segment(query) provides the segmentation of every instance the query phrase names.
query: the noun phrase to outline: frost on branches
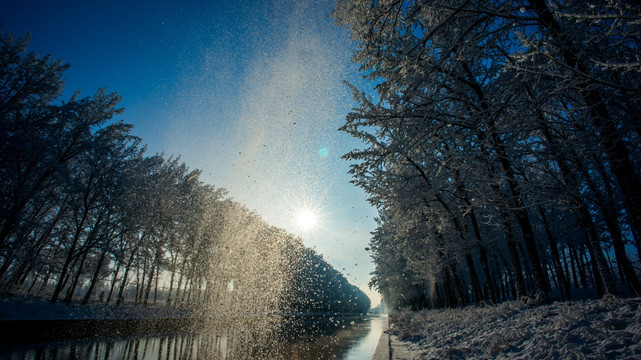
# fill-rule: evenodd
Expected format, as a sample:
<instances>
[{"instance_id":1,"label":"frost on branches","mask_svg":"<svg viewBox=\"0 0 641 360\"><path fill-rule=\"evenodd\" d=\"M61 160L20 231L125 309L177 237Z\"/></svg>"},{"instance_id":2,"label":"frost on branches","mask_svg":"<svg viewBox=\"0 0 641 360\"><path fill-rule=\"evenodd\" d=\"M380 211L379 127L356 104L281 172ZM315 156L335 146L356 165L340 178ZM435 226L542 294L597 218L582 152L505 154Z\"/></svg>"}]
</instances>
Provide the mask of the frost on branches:
<instances>
[{"instance_id":1,"label":"frost on branches","mask_svg":"<svg viewBox=\"0 0 641 360\"><path fill-rule=\"evenodd\" d=\"M530 294L544 303L551 297L569 300L578 288L595 288L599 296L617 293L617 284L623 284L623 294L641 295L638 271L641 250L640 143L640 82L641 6L625 1L487 1L483 0L393 1L340 0L333 13L338 24L349 29L359 47L354 56L365 78L376 83L376 96L351 87L359 107L349 114L341 130L363 141L363 146L343 156L350 161L354 184L363 188L379 211L378 227L370 243L376 266L372 283L391 307L453 307L486 301L496 303Z\"/></svg>"}]
</instances>

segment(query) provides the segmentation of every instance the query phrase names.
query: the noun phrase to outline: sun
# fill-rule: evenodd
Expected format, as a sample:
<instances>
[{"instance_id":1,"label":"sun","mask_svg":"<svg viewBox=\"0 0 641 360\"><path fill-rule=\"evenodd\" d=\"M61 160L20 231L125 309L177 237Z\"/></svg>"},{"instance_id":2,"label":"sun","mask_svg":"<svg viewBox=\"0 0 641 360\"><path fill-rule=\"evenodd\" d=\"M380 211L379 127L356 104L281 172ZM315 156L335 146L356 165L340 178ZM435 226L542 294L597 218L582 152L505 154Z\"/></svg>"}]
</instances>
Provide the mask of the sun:
<instances>
[{"instance_id":1,"label":"sun","mask_svg":"<svg viewBox=\"0 0 641 360\"><path fill-rule=\"evenodd\" d=\"M311 230L316 224L316 215L313 213L309 211L305 210L298 213L296 217L296 222L298 226L301 230L306 231Z\"/></svg>"}]
</instances>

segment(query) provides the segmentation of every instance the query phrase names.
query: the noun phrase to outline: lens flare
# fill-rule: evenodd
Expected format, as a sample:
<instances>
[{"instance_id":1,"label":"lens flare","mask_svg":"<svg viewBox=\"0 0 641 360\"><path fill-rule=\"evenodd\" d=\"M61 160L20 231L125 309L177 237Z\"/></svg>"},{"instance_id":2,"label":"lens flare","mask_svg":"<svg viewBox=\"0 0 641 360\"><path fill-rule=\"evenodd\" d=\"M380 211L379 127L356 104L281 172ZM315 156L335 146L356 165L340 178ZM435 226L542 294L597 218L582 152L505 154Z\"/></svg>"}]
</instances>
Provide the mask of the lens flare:
<instances>
[{"instance_id":1,"label":"lens flare","mask_svg":"<svg viewBox=\"0 0 641 360\"><path fill-rule=\"evenodd\" d=\"M327 147L323 147L318 150L318 153L321 158L325 158L325 157L329 156L329 149Z\"/></svg>"}]
</instances>

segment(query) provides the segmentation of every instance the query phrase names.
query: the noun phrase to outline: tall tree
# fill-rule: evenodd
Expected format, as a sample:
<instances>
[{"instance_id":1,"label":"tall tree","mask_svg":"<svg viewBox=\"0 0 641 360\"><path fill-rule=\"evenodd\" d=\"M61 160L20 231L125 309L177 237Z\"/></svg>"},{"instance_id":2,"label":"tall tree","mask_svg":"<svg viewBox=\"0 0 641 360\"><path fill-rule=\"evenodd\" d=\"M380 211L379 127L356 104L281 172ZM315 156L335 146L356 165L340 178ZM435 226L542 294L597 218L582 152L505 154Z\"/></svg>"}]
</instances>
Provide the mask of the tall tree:
<instances>
[{"instance_id":1,"label":"tall tree","mask_svg":"<svg viewBox=\"0 0 641 360\"><path fill-rule=\"evenodd\" d=\"M550 287L546 254L549 250L555 272L563 272L553 232L537 232L539 226L545 228L545 209L574 213L585 227L595 223L585 204L594 199L585 190L593 175L583 176L582 169L607 169L614 176L590 188L598 193L601 205L621 195L633 229L638 199L632 194L639 189L638 120L632 107L640 95L638 57L640 26L633 19L639 16L640 7L623 2L595 3L576 1L492 1L488 0L382 1L340 0L333 13L339 25L348 27L359 46L354 58L367 79L376 81L377 103L352 86L360 107L348 116L343 130L364 141L366 149L352 151L344 157L355 161L351 171L355 183L365 189L380 212L397 213L396 209L409 202L403 216L388 219L403 223L412 218L410 211L423 212L420 202L434 202L450 213L456 208L482 216L503 227L512 264L511 277L517 280L516 294L522 294L527 286L521 279L533 278L537 294L544 300ZM451 219L461 236L456 240L447 240L441 229L430 234L440 241L426 243L423 233L405 234L404 248L429 247L438 254L445 243L474 243L459 216L453 213ZM607 292L615 291L597 232L588 230L585 237L599 285ZM526 267L519 266L521 243L525 245ZM422 177L427 186L417 187L412 183L413 176ZM473 262L467 261L473 289L475 281ZM618 195L609 186L611 180L617 183ZM440 276L449 279L457 273L442 272ZM437 216L425 220L440 223ZM453 248L465 251L465 246Z\"/></svg>"}]
</instances>

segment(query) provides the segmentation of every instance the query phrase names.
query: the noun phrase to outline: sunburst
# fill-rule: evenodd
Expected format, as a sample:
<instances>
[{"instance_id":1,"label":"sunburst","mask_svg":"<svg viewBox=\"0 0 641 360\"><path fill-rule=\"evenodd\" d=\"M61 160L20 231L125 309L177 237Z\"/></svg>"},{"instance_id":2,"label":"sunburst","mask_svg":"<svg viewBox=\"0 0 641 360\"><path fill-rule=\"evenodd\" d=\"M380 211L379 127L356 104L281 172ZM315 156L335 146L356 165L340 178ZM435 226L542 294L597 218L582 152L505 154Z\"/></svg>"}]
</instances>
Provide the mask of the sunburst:
<instances>
[{"instance_id":1,"label":"sunburst","mask_svg":"<svg viewBox=\"0 0 641 360\"><path fill-rule=\"evenodd\" d=\"M310 231L316 226L317 222L317 216L312 212L308 210L301 210L296 216L296 223L299 228L303 231Z\"/></svg>"}]
</instances>

